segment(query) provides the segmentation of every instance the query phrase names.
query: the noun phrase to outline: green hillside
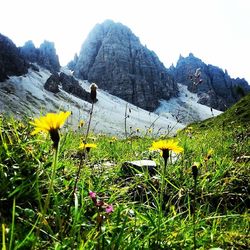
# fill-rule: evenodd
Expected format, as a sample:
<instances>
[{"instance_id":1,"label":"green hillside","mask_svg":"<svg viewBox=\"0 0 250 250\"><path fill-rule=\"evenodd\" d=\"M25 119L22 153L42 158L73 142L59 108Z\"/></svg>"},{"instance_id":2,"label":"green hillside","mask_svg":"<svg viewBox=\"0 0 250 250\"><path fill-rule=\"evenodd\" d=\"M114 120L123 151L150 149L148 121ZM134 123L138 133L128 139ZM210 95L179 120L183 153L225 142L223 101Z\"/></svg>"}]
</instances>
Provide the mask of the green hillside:
<instances>
[{"instance_id":1,"label":"green hillside","mask_svg":"<svg viewBox=\"0 0 250 250\"><path fill-rule=\"evenodd\" d=\"M206 121L200 122L199 121L198 126L205 126L213 128L217 126L224 126L228 127L237 126L242 126L247 128L245 129L249 128L250 120L250 94L248 94L248 95L244 97L238 102L232 106L232 107L222 114L214 118L208 119Z\"/></svg>"},{"instance_id":2,"label":"green hillside","mask_svg":"<svg viewBox=\"0 0 250 250\"><path fill-rule=\"evenodd\" d=\"M250 94L220 116L201 122L192 124L177 133L176 137L170 138L166 135L159 137L154 129L145 131L136 130L126 139L120 139L101 134L88 133L88 124L91 128L90 121L81 122L77 128L67 126L67 121L58 138L56 126L67 120L68 113L46 117L36 120L26 118L21 121L0 115L0 191L1 241L2 249L208 249L212 248L231 249L246 249L250 245L249 228L250 188L249 184L250 162ZM154 159L157 167L140 167L132 164L131 161ZM49 131L50 135L31 133L39 125L45 131ZM158 147L160 152L150 150ZM53 129L48 128L53 125ZM84 140L87 144L82 144Z\"/></svg>"}]
</instances>

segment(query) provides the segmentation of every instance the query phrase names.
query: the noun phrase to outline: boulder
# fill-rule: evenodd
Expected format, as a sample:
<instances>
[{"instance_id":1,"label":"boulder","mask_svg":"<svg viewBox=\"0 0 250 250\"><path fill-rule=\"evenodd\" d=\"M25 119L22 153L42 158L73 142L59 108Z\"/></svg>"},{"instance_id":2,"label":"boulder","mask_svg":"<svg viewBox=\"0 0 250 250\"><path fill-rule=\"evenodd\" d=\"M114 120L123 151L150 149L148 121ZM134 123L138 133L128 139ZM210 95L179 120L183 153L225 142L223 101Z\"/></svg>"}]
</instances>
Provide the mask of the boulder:
<instances>
[{"instance_id":1,"label":"boulder","mask_svg":"<svg viewBox=\"0 0 250 250\"><path fill-rule=\"evenodd\" d=\"M127 161L122 164L122 171L127 175L133 175L139 173L137 172L142 172L149 171L147 172L151 175L154 175L156 171L156 166L157 168L156 162L152 160L138 160L134 161Z\"/></svg>"}]
</instances>

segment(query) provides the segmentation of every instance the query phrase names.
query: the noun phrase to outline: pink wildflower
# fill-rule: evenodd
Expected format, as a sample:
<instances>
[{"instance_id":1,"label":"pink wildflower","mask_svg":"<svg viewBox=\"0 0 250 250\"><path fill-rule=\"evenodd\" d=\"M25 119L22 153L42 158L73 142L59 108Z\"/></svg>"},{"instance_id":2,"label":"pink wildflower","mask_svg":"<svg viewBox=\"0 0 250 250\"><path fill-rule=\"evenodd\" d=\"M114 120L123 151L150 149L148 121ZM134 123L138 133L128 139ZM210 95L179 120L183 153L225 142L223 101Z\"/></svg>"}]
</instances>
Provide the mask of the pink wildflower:
<instances>
[{"instance_id":1,"label":"pink wildflower","mask_svg":"<svg viewBox=\"0 0 250 250\"><path fill-rule=\"evenodd\" d=\"M105 210L107 212L105 213L109 213L108 214L113 212L114 210L112 205L108 205Z\"/></svg>"},{"instance_id":2,"label":"pink wildflower","mask_svg":"<svg viewBox=\"0 0 250 250\"><path fill-rule=\"evenodd\" d=\"M90 190L89 195L91 199L96 199L96 193L92 191L91 192Z\"/></svg>"}]
</instances>

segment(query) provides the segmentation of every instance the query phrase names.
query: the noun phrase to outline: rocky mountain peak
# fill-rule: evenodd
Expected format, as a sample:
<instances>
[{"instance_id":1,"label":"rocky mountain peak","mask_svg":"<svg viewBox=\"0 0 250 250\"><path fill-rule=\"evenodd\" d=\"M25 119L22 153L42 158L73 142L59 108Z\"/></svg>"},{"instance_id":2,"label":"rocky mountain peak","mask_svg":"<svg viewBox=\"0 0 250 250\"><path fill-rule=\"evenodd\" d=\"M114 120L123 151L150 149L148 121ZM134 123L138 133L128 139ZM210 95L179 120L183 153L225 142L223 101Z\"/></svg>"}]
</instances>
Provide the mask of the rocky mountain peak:
<instances>
[{"instance_id":1,"label":"rocky mountain peak","mask_svg":"<svg viewBox=\"0 0 250 250\"><path fill-rule=\"evenodd\" d=\"M5 80L8 79L8 76L17 75L22 75L27 73L28 71L28 64L22 56L21 57L20 51L12 41L7 37L1 34L0 35L0 82Z\"/></svg>"},{"instance_id":2,"label":"rocky mountain peak","mask_svg":"<svg viewBox=\"0 0 250 250\"><path fill-rule=\"evenodd\" d=\"M97 24L93 29L82 46L79 56L74 68L74 75L82 79L97 83L100 88L106 90L110 93L138 106L151 111L155 110L159 103L159 99L168 99L173 96L177 95L178 90L177 86L174 82L172 75L167 70L153 51L151 51L141 44L139 38L135 36L129 28L120 23L115 23L109 19L101 24Z\"/></svg>"},{"instance_id":3,"label":"rocky mountain peak","mask_svg":"<svg viewBox=\"0 0 250 250\"><path fill-rule=\"evenodd\" d=\"M175 67L169 68L174 76L175 82L184 84L184 85L188 86L188 90L192 92L197 93L199 97L199 103L204 104L213 108L224 111L225 110L239 100L242 96L246 94L250 91L250 87L247 82L243 79L235 79L231 78L225 69L225 73L221 68L209 64L205 64L202 60L196 57L191 53L186 57L180 57ZM194 84L192 78L197 70L198 68L200 73L199 77L202 81L198 84Z\"/></svg>"},{"instance_id":4,"label":"rocky mountain peak","mask_svg":"<svg viewBox=\"0 0 250 250\"><path fill-rule=\"evenodd\" d=\"M51 70L58 71L60 70L60 65L58 56L56 53L54 42L50 42L45 40L40 46L39 49L39 55L40 63L46 68Z\"/></svg>"},{"instance_id":5,"label":"rocky mountain peak","mask_svg":"<svg viewBox=\"0 0 250 250\"><path fill-rule=\"evenodd\" d=\"M53 42L45 41L41 44L39 48L35 48L34 43L31 41L27 41L24 45L24 46L20 48L21 53L24 58L28 61L34 63L34 62L43 67L47 69L53 73L58 72L60 69L60 65L58 56L56 53L55 47Z\"/></svg>"}]
</instances>

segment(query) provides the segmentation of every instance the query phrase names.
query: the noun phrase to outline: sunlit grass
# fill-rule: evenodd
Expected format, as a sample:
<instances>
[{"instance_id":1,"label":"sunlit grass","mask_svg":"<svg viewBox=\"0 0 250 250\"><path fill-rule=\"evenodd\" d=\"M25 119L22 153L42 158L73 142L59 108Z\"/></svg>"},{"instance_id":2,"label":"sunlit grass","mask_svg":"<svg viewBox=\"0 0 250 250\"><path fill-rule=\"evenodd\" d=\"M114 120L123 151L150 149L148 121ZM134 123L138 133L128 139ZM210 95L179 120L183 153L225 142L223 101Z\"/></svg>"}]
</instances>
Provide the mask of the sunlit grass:
<instances>
[{"instance_id":1,"label":"sunlit grass","mask_svg":"<svg viewBox=\"0 0 250 250\"><path fill-rule=\"evenodd\" d=\"M60 143L56 171L53 171L53 142L44 135L31 135L34 128L30 123L30 119L16 120L1 115L0 120L0 191L1 239L2 249L136 249L194 249L194 225L195 221L196 243L197 249L206 249L217 247L224 249L246 249L249 244L249 153L249 137L250 131L244 120L236 124L229 122L222 126L222 120L208 121L191 125L182 131L174 139L183 150L181 154L170 154L166 168L163 172L164 160L160 154L149 150L153 142L168 139L164 136L159 138L146 134L124 138L114 138L110 136L88 133L86 145L79 148L86 138L84 126L76 127L66 126L60 132ZM158 164L153 174L146 169L127 171L123 162L151 159ZM194 178L191 170L195 163L198 167L196 192L194 192ZM96 194L98 202L89 196L90 190ZM83 151L87 144L92 146L85 155ZM80 169L79 179L75 182L78 169ZM46 206L46 198L50 192L49 202ZM105 209L112 204L113 211ZM49 185L53 176L53 186Z\"/></svg>"}]
</instances>

